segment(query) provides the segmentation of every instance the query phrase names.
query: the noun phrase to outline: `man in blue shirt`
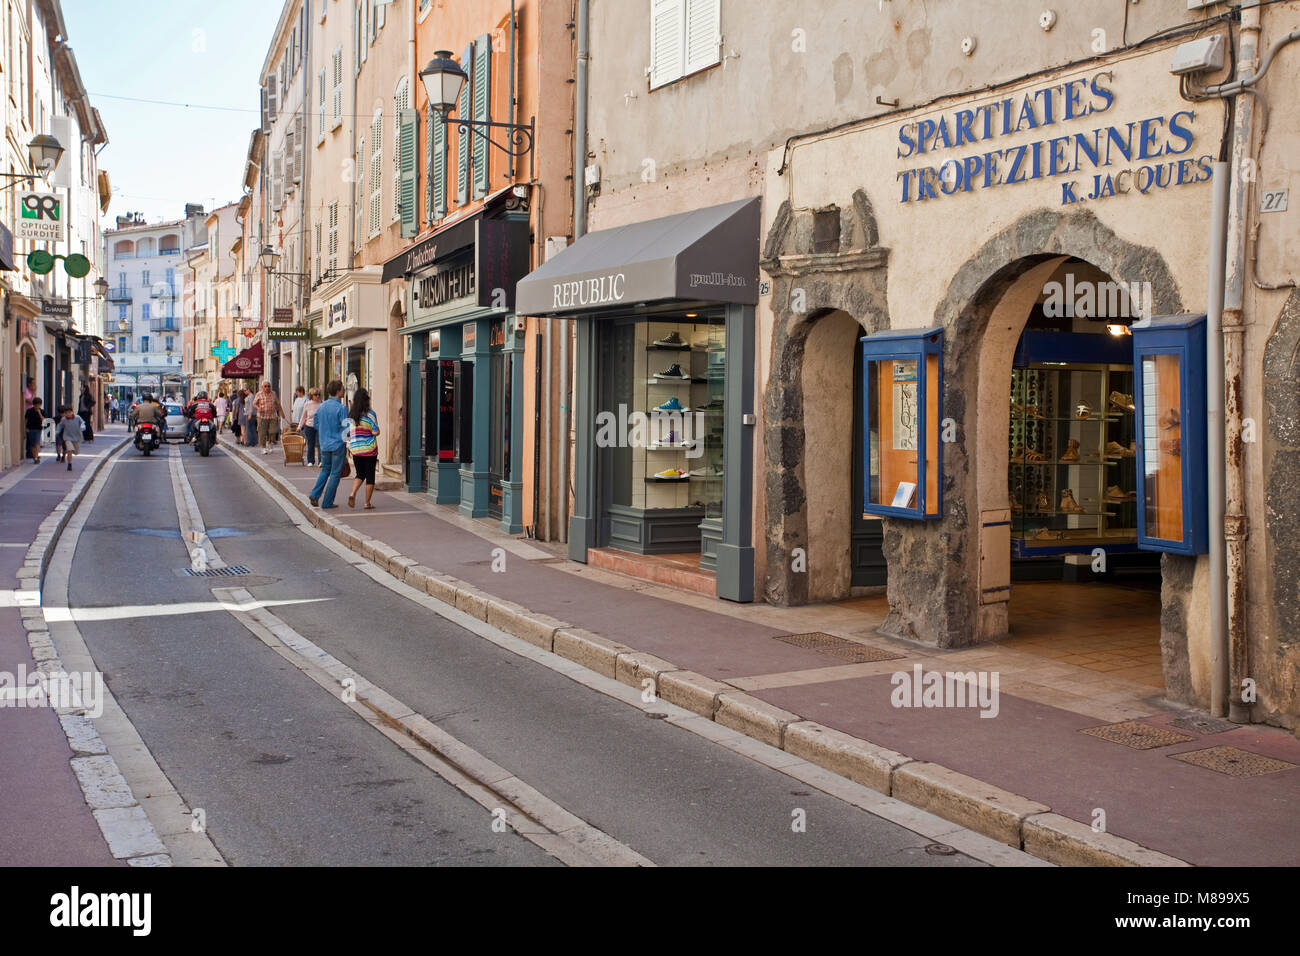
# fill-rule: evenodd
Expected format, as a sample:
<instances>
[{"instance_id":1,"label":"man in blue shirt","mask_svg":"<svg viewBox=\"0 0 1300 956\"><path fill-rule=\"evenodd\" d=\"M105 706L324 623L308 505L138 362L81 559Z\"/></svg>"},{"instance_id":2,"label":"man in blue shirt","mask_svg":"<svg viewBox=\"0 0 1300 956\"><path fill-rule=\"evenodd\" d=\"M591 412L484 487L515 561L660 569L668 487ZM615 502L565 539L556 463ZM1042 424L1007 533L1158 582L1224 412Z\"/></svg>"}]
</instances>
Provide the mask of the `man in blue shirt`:
<instances>
[{"instance_id":1,"label":"man in blue shirt","mask_svg":"<svg viewBox=\"0 0 1300 956\"><path fill-rule=\"evenodd\" d=\"M316 410L314 423L317 430L321 457L321 471L309 497L310 503L323 509L331 509L337 507L334 500L346 454L346 446L344 438L344 424L347 412L339 397L343 390L342 382L334 379L326 387L327 400ZM321 505L322 491L324 503Z\"/></svg>"}]
</instances>

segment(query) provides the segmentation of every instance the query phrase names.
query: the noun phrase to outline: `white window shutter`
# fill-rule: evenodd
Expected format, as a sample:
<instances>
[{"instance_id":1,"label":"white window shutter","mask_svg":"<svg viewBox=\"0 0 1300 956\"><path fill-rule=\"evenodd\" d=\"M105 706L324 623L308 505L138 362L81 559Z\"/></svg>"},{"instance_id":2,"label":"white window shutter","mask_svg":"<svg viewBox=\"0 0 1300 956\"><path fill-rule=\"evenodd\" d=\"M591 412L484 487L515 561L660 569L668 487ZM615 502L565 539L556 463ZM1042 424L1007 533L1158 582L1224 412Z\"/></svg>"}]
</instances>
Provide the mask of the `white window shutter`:
<instances>
[{"instance_id":1,"label":"white window shutter","mask_svg":"<svg viewBox=\"0 0 1300 956\"><path fill-rule=\"evenodd\" d=\"M332 96L333 100L332 107L332 128L336 128L342 124L343 104L343 84L342 49L341 45L335 48L332 55L332 83L333 89Z\"/></svg>"},{"instance_id":2,"label":"white window shutter","mask_svg":"<svg viewBox=\"0 0 1300 956\"><path fill-rule=\"evenodd\" d=\"M277 118L279 110L278 77L274 72L268 76L267 83L267 113L268 123L274 123Z\"/></svg>"},{"instance_id":3,"label":"white window shutter","mask_svg":"<svg viewBox=\"0 0 1300 956\"><path fill-rule=\"evenodd\" d=\"M293 180L296 184L301 182L304 174L305 156L304 152L305 142L305 121L302 113L294 116L294 146L295 150L294 163L294 175Z\"/></svg>"},{"instance_id":4,"label":"white window shutter","mask_svg":"<svg viewBox=\"0 0 1300 956\"><path fill-rule=\"evenodd\" d=\"M685 24L685 75L718 64L720 57L721 36L720 29L720 0L685 0L686 6Z\"/></svg>"},{"instance_id":5,"label":"white window shutter","mask_svg":"<svg viewBox=\"0 0 1300 956\"><path fill-rule=\"evenodd\" d=\"M283 205L283 152L275 151L272 155L270 174L271 186L271 206L274 211L279 211Z\"/></svg>"},{"instance_id":6,"label":"white window shutter","mask_svg":"<svg viewBox=\"0 0 1300 956\"><path fill-rule=\"evenodd\" d=\"M326 131L327 76L327 70L323 68L319 71L318 84L318 139L323 139Z\"/></svg>"},{"instance_id":7,"label":"white window shutter","mask_svg":"<svg viewBox=\"0 0 1300 956\"><path fill-rule=\"evenodd\" d=\"M686 0L651 0L651 44L650 89L675 81L683 75L685 58Z\"/></svg>"}]
</instances>

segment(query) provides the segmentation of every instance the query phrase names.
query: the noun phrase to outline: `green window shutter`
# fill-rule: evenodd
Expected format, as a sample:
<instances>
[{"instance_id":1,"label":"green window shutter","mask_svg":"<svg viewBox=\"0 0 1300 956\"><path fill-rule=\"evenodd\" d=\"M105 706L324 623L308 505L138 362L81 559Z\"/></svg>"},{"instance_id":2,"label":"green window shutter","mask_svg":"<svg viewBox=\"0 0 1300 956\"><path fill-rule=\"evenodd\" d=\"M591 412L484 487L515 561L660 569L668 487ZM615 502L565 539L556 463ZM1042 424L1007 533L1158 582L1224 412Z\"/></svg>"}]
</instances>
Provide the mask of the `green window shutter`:
<instances>
[{"instance_id":1,"label":"green window shutter","mask_svg":"<svg viewBox=\"0 0 1300 956\"><path fill-rule=\"evenodd\" d=\"M447 213L447 126L443 120L431 111L429 123L432 142L432 169L429 177L432 189L432 201L431 218L436 221L445 217Z\"/></svg>"},{"instance_id":2,"label":"green window shutter","mask_svg":"<svg viewBox=\"0 0 1300 956\"><path fill-rule=\"evenodd\" d=\"M425 218L427 222L432 222L433 218L434 177L435 121L435 114L431 108L426 108L426 143L425 192Z\"/></svg>"},{"instance_id":3,"label":"green window shutter","mask_svg":"<svg viewBox=\"0 0 1300 956\"><path fill-rule=\"evenodd\" d=\"M417 189L418 185L418 111L410 109L403 109L398 112L399 166L398 198L401 224L401 237L406 238L414 237L418 231Z\"/></svg>"},{"instance_id":4,"label":"green window shutter","mask_svg":"<svg viewBox=\"0 0 1300 956\"><path fill-rule=\"evenodd\" d=\"M473 117L475 121L486 122L490 120L491 104L491 40L489 35L482 35L475 42L475 46L472 99L473 103ZM474 137L473 156L474 172L473 195L475 199L487 196L490 180L490 151L485 128L480 135Z\"/></svg>"},{"instance_id":5,"label":"green window shutter","mask_svg":"<svg viewBox=\"0 0 1300 956\"><path fill-rule=\"evenodd\" d=\"M468 203L470 192L470 174L471 132L469 127L458 126L457 164L458 168L457 193L457 202L461 205ZM471 118L471 99L472 79L474 75L474 45L470 44L465 50L461 62L461 67L471 79L463 86L457 108L457 117L463 119Z\"/></svg>"}]
</instances>

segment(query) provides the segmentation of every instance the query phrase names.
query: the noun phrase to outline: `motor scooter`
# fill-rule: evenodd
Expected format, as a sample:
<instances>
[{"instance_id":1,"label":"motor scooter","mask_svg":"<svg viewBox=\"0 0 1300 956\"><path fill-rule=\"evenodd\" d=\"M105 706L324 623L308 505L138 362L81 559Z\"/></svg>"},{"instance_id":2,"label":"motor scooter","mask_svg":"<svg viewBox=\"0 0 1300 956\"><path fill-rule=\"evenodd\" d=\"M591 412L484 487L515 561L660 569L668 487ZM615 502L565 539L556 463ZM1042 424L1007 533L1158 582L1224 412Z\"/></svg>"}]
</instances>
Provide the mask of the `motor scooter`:
<instances>
[{"instance_id":1,"label":"motor scooter","mask_svg":"<svg viewBox=\"0 0 1300 956\"><path fill-rule=\"evenodd\" d=\"M161 431L157 424L150 422L142 422L137 425L134 441L134 445L144 456L148 457L152 451L157 449L162 445Z\"/></svg>"}]
</instances>

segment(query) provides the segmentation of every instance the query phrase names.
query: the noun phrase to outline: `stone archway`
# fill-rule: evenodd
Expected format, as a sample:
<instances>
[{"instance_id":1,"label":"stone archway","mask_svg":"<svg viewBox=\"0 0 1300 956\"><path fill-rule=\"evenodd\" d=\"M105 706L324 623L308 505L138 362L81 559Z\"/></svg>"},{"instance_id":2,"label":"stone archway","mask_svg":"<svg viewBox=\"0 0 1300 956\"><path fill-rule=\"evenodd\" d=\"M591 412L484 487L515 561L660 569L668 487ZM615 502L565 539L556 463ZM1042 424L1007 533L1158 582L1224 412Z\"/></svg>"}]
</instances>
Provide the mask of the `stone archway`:
<instances>
[{"instance_id":1,"label":"stone archway","mask_svg":"<svg viewBox=\"0 0 1300 956\"><path fill-rule=\"evenodd\" d=\"M772 604L795 605L847 594L837 583L843 575L838 569L848 555L817 559L812 547L836 548L837 535L811 514L839 484L813 491L818 469L810 466L808 425L811 419L815 436L823 409L814 410L819 382L838 362L822 354L825 348L842 348L856 325L857 334L887 328L885 250L880 247L875 215L864 191L854 193L852 207L793 212L788 202L782 204L765 242L761 268L774 280L771 299L774 316L771 367L765 394L766 519L766 579L763 597ZM796 549L803 549L807 567L818 567L817 584L796 559ZM810 526L821 540L813 542Z\"/></svg>"},{"instance_id":2,"label":"stone archway","mask_svg":"<svg viewBox=\"0 0 1300 956\"><path fill-rule=\"evenodd\" d=\"M1181 312L1181 299L1167 264L1156 250L1125 241L1086 210L1065 213L1043 210L1027 215L989 240L953 277L946 296L936 309L934 325L944 327L944 415L956 422L956 440L943 446L943 519L930 523L886 519L883 549L889 565L888 593L890 612L883 629L900 636L953 648L1001 637L1006 629L1005 610L982 610L979 599L980 507L1005 507L1005 489L991 475L982 484L979 468L1005 468L1005 450L995 458L978 450L990 447L1000 422L1005 443L1006 378L995 371L1007 362L992 354L1018 339L1028 312L1019 305L1063 258L1074 257L1095 265L1120 283L1149 283L1154 314ZM1186 629L1170 610L1186 606L1178 592L1189 589L1194 558L1163 557L1164 581L1162 632L1186 634Z\"/></svg>"}]
</instances>

